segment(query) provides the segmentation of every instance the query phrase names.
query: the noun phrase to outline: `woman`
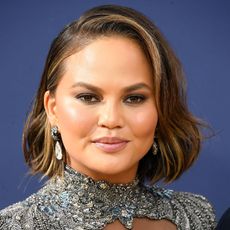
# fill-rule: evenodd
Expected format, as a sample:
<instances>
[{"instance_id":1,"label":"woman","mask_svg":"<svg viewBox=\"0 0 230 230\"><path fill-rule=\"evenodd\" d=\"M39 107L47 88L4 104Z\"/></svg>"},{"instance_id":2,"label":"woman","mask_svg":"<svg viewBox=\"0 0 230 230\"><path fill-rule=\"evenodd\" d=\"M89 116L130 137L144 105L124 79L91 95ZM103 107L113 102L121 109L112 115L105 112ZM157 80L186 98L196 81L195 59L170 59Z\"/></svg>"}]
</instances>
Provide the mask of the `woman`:
<instances>
[{"instance_id":1,"label":"woman","mask_svg":"<svg viewBox=\"0 0 230 230\"><path fill-rule=\"evenodd\" d=\"M73 22L65 28L52 43L47 59L39 88L25 127L23 137L25 159L33 173L41 173L51 179L42 189L25 200L0 211L0 229L150 229L215 229L215 216L211 205L203 196L163 189L153 185L160 180L171 182L178 178L197 158L202 137L199 128L202 124L189 112L186 103L183 74L180 63L156 26L142 14L130 8L109 5L94 8L86 12L80 19Z\"/></svg>"}]
</instances>

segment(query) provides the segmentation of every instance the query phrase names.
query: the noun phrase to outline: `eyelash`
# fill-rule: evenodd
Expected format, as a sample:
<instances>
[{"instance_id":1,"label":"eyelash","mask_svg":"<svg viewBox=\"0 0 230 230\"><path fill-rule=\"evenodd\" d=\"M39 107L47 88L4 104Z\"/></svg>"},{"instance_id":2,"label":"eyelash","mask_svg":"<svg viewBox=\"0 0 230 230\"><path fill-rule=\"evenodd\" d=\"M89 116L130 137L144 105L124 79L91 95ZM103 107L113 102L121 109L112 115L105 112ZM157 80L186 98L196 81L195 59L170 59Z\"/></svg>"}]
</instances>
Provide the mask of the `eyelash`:
<instances>
[{"instance_id":1,"label":"eyelash","mask_svg":"<svg viewBox=\"0 0 230 230\"><path fill-rule=\"evenodd\" d=\"M89 104L93 104L97 102L98 102L99 99L97 95L91 94L80 94L75 97L85 103ZM93 98L96 98L96 100L92 101L92 97ZM91 99L91 100L87 100L87 98L90 99Z\"/></svg>"},{"instance_id":2,"label":"eyelash","mask_svg":"<svg viewBox=\"0 0 230 230\"><path fill-rule=\"evenodd\" d=\"M143 103L146 99L147 98L143 95L131 95L127 97L126 100L132 98L133 100L134 98L136 102L129 102L129 104L139 104Z\"/></svg>"},{"instance_id":3,"label":"eyelash","mask_svg":"<svg viewBox=\"0 0 230 230\"><path fill-rule=\"evenodd\" d=\"M89 104L94 104L100 101L100 99L97 95L93 94L86 93L84 94L80 94L75 97L80 100L84 103ZM135 95L130 95L125 98L125 100L130 99L135 99L135 102L126 102L129 104L139 104L143 103L146 99L146 96L137 94L133 94ZM93 102L92 100L93 98Z\"/></svg>"}]
</instances>

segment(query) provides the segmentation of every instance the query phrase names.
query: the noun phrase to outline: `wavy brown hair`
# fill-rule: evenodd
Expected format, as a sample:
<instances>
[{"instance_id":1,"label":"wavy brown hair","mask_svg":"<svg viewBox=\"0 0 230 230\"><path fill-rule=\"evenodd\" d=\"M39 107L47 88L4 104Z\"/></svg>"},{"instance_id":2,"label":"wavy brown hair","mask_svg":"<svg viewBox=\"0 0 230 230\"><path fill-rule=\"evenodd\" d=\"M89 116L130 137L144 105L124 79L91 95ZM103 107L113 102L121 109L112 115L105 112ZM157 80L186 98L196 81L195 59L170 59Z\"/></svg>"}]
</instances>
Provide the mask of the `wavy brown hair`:
<instances>
[{"instance_id":1,"label":"wavy brown hair","mask_svg":"<svg viewBox=\"0 0 230 230\"><path fill-rule=\"evenodd\" d=\"M31 111L26 122L23 134L23 149L26 162L30 167L33 173L41 173L46 176L51 177L62 176L67 155L62 161L58 161L54 155L54 143L51 137L50 132L51 127L46 114L43 103L44 93L49 90L51 94L54 94L58 84L65 70L65 62L66 58L82 49L96 39L105 36L119 36L131 39L137 42L142 49L152 68L155 99L159 118L156 131L157 141L159 149L156 156L152 156L152 148L140 161L138 169L138 176L142 179L149 179L154 182L162 179L166 182L172 181L178 178L184 171L190 167L198 155L202 138L200 130L202 123L189 112L186 100L185 82L181 65L171 48L155 24L145 16L139 12L130 8L113 5L106 5L93 8L86 12L77 20L66 26L54 40L50 48L41 80ZM64 153L65 151L64 146L62 145Z\"/></svg>"}]
</instances>

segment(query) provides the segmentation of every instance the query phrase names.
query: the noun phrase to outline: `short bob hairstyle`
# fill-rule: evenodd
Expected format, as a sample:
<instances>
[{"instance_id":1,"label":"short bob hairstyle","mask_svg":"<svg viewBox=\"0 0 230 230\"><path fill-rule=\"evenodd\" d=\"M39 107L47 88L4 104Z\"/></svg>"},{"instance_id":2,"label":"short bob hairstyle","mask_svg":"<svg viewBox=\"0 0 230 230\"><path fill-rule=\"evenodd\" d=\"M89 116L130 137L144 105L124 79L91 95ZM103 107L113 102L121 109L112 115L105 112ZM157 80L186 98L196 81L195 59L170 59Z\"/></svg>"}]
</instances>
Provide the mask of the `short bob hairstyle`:
<instances>
[{"instance_id":1,"label":"short bob hairstyle","mask_svg":"<svg viewBox=\"0 0 230 230\"><path fill-rule=\"evenodd\" d=\"M61 162L55 158L54 149L54 142L50 134L51 126L48 120L44 107L43 100L45 92L48 91L54 95L58 84L65 71L65 59L82 49L99 37L119 36L133 40L141 47L152 69L152 75L154 87L154 92L158 114L158 122L156 130L156 138L158 145L158 154L153 156L151 148L139 163L137 175L141 180L145 179L155 182L159 180L170 182L178 178L184 171L190 167L198 155L202 138L200 130L202 123L189 112L186 100L185 82L181 65L174 53L155 24L145 16L133 9L126 7L114 5L104 5L93 8L84 13L79 19L66 26L54 40L51 45L45 65L44 70L38 90L24 128L23 137L23 149L26 162L31 169L31 173L41 173L45 176L52 178L63 175L64 167L65 163L68 163L68 158L62 142L63 151L65 156Z\"/></svg>"}]
</instances>

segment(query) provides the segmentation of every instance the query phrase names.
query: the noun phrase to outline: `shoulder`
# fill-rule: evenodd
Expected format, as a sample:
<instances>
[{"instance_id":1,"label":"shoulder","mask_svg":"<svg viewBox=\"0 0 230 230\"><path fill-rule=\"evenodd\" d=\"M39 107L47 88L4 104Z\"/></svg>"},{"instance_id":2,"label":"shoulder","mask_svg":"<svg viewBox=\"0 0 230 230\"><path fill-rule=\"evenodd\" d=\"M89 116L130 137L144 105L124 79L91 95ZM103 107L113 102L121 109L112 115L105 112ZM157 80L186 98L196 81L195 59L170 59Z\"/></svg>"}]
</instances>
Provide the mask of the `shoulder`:
<instances>
[{"instance_id":1,"label":"shoulder","mask_svg":"<svg viewBox=\"0 0 230 230\"><path fill-rule=\"evenodd\" d=\"M51 180L46 182L46 184L39 190L33 194L23 201L19 202L7 207L0 211L0 229L8 230L9 229L15 229L19 230L24 229L40 229L44 230L55 229L60 229L59 221L58 223L57 218L60 213L59 194L63 188L62 184L58 185ZM65 199L64 195L60 195L61 199Z\"/></svg>"},{"instance_id":2,"label":"shoulder","mask_svg":"<svg viewBox=\"0 0 230 230\"><path fill-rule=\"evenodd\" d=\"M184 212L184 213L188 218L191 223L195 226L199 226L203 228L200 229L206 229L208 225L209 229L215 229L216 223L215 217L215 213L213 207L209 201L204 196L196 194L185 192L174 192L173 197L174 203L179 205Z\"/></svg>"},{"instance_id":3,"label":"shoulder","mask_svg":"<svg viewBox=\"0 0 230 230\"><path fill-rule=\"evenodd\" d=\"M217 229L218 230L226 230L230 228L230 207L229 209L225 211L225 212L221 218L218 224Z\"/></svg>"},{"instance_id":4,"label":"shoulder","mask_svg":"<svg viewBox=\"0 0 230 230\"><path fill-rule=\"evenodd\" d=\"M24 205L24 202L20 202L13 204L0 211L0 229L23 229L23 227L29 229L29 226L31 229L31 226L29 224L33 215L33 212L30 211L32 211L29 207Z\"/></svg>"},{"instance_id":5,"label":"shoulder","mask_svg":"<svg viewBox=\"0 0 230 230\"><path fill-rule=\"evenodd\" d=\"M196 194L185 192L178 192L171 190L158 187L153 187L152 192L162 200L166 200L170 205L172 213L172 218L174 223L178 226L184 226L180 229L215 229L216 225L215 213L213 208L211 204L204 196Z\"/></svg>"},{"instance_id":6,"label":"shoulder","mask_svg":"<svg viewBox=\"0 0 230 230\"><path fill-rule=\"evenodd\" d=\"M38 194L33 194L25 200L21 202L16 203L7 207L4 209L0 210L0 229L8 230L9 229L15 229L19 230L30 229L45 229L43 230L49 229L49 221L46 215L40 210L39 206L39 196L36 195Z\"/></svg>"}]
</instances>

